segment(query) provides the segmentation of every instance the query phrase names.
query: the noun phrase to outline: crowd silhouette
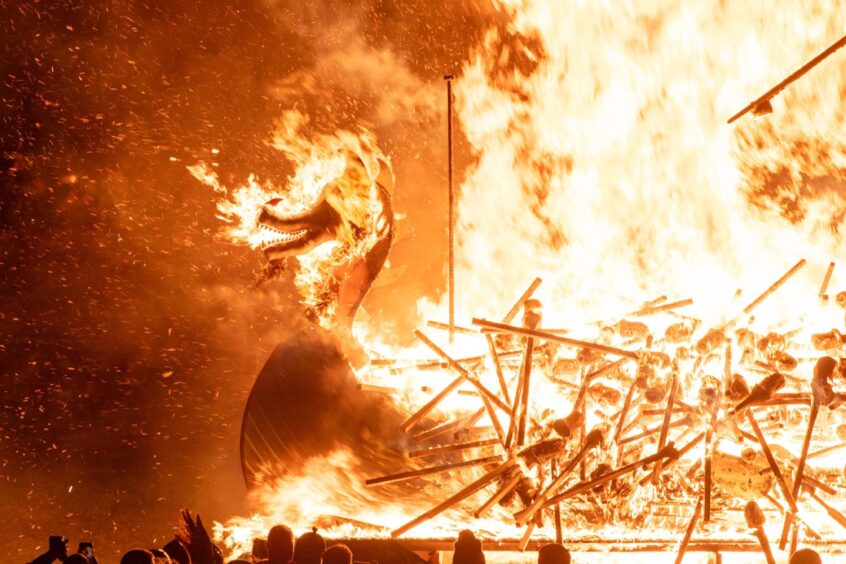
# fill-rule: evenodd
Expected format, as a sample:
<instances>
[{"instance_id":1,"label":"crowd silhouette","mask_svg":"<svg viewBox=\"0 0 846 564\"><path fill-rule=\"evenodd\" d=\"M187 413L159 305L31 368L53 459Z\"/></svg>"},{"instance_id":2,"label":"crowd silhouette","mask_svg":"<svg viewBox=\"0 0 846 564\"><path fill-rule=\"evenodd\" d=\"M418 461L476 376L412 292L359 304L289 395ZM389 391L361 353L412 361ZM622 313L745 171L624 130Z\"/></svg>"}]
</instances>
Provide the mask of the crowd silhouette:
<instances>
[{"instance_id":1,"label":"crowd silhouette","mask_svg":"<svg viewBox=\"0 0 846 564\"><path fill-rule=\"evenodd\" d=\"M254 538L250 552L225 562L221 550L213 543L198 514L194 519L187 510L183 510L179 529L174 538L162 547L146 549L137 548L127 551L120 560L120 564L354 564L392 564L395 560L387 559L381 562L370 559L358 561L349 546L340 543L327 546L326 540L314 529L296 538L292 530L284 525L277 525L271 528L266 538ZM98 564L91 542L82 542L75 553L68 553L68 539L60 536L50 536L47 550L28 564L49 564L59 561L68 564ZM454 543L453 564L485 564L486 560L481 541L469 530L462 530ZM561 544L549 543L539 548L537 555L537 564L571 564L570 552ZM815 550L804 548L797 551L790 557L789 564L822 564L823 560Z\"/></svg>"}]
</instances>

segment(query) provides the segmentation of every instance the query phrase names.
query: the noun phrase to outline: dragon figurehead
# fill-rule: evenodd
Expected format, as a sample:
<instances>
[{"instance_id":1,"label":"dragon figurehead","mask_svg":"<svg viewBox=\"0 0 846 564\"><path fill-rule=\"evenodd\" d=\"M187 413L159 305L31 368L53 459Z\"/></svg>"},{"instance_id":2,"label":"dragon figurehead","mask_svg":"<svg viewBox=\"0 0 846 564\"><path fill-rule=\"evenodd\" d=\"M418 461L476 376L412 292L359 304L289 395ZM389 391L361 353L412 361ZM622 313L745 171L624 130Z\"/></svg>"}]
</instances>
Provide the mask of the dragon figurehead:
<instances>
[{"instance_id":1,"label":"dragon figurehead","mask_svg":"<svg viewBox=\"0 0 846 564\"><path fill-rule=\"evenodd\" d=\"M271 267L296 257L300 267L308 269L312 275L298 285L311 315L330 328L345 334L349 334L357 309L386 261L393 237L394 222L390 196L393 186L393 178L390 168L384 160L378 159L373 170L354 152L348 150L344 152L346 165L341 174L326 184L316 202L303 211L289 213L290 207L284 198L274 197L263 203L257 216L256 227L260 236L260 248Z\"/></svg>"},{"instance_id":2,"label":"dragon figurehead","mask_svg":"<svg viewBox=\"0 0 846 564\"><path fill-rule=\"evenodd\" d=\"M221 195L216 204L219 218L227 223L222 235L231 241L260 249L268 263L260 280L292 274L309 322L287 318L286 322L291 331L278 343L257 376L245 407L241 435L241 458L243 474L250 487L261 487L291 469L299 469L310 458L324 455L343 444L365 460L382 460L381 452L403 416L383 399L360 391L354 369L365 365L368 356L352 336L352 327L356 312L386 261L393 240L394 218L391 200L394 179L388 162L367 130L337 131L331 135L303 133L305 118L294 110L283 115L272 143L295 167L284 187L259 182L253 174L246 183L231 190L222 185L216 171L202 163L188 167L191 174Z\"/></svg>"}]
</instances>

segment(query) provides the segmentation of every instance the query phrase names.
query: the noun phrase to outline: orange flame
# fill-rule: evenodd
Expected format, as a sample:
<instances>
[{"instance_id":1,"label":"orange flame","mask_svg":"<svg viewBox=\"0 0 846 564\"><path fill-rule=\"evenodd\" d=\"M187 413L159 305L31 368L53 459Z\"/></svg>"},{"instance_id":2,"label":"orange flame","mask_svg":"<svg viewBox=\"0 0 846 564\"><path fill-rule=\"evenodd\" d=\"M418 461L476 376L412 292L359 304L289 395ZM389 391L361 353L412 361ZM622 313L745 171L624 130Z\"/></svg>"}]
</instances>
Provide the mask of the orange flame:
<instances>
[{"instance_id":1,"label":"orange flame","mask_svg":"<svg viewBox=\"0 0 846 564\"><path fill-rule=\"evenodd\" d=\"M217 173L203 162L188 167L190 174L222 195L217 204L218 217L229 224L223 236L232 242L258 248L269 239L268 231L259 229L257 218L261 207L270 200L279 199L276 209L292 215L307 211L322 197L339 213L341 225L335 238L298 257L299 267L294 281L307 306L314 306L320 299L320 287L335 268L350 257L363 254L374 244L377 232L376 219L381 211L381 205L375 196L376 180L389 161L379 149L372 134L365 130L357 134L342 130L332 135L306 135L307 118L297 111L288 111L282 117L271 144L295 166L295 171L283 188L271 182L261 182L251 174L246 183L231 190L221 184ZM322 313L321 322L327 322L332 313L331 309ZM364 167L363 174L349 172L351 165L354 171L360 163ZM358 236L356 228L363 228L365 236Z\"/></svg>"},{"instance_id":2,"label":"orange flame","mask_svg":"<svg viewBox=\"0 0 846 564\"><path fill-rule=\"evenodd\" d=\"M660 336L671 323L688 322L696 340L738 316L744 306L800 257L809 264L747 319L750 331L791 331L791 352L804 362L792 387L807 387L808 363L819 354L810 344L810 334L842 325L842 311L818 298L819 285L831 257L843 256L846 247L838 229L845 212L846 131L835 125L843 122L846 65L824 64L776 98L774 114L756 120L751 114L730 127L724 121L745 103L840 35L846 5L785 3L776 9L749 2L642 2L635 5L547 0L498 0L509 25L491 30L456 82L458 113L476 160L459 192L458 317L500 316L533 275L543 277L544 326L565 327L580 338L626 347L626 340L610 328L649 299L665 294L695 298L687 316L661 315L648 318L649 332ZM393 528L431 506L415 500L387 502L388 493L362 500L361 475L346 483L327 471L333 467L353 468L353 462L341 451L281 484L269 484L256 498L264 517L234 520L217 530L232 548L251 535L260 535L277 519L305 529L320 515L335 513ZM294 200L307 201L343 169L340 163L313 160L312 145L288 136L280 148L299 157L300 171L290 183L303 194ZM254 245L245 208L278 191L251 181L219 208L225 218L237 220L229 235ZM621 525L570 522L569 536L582 524L598 535L629 539L676 533L675 524L687 514L676 509L673 518L649 520L650 530L632 531ZM546 377L533 379L531 412L540 420L561 410L562 397L573 395ZM681 400L694 404L703 376L722 372L722 358L704 355L699 364L683 359ZM359 375L362 381L398 388L399 399L411 412L429 398L415 385L414 370L402 386L372 367ZM377 327L358 324L371 346L392 358L427 357L422 348L398 350ZM456 511L425 524L415 535L446 535L466 526L466 513ZM646 525L642 513L656 501L654 487L639 488L623 510L625 518ZM474 528L514 538L522 534L503 509L489 519L473 522ZM454 396L438 407L443 418L478 408L478 397ZM309 507L291 505L300 486L326 494ZM802 504L803 515L816 529L831 531L818 507ZM479 353L479 339L463 336L450 351L456 356ZM419 301L421 319L443 319L445 304ZM719 523L709 531L725 538L747 538L734 523ZM565 349L535 370L545 376L570 360ZM772 431L772 440L797 446L794 427ZM600 407L586 414L589 427L599 423L617 408ZM455 491L477 473L470 471L453 477L445 491ZM498 389L491 365L478 371L488 389ZM428 381L435 390L454 376L441 374ZM194 173L215 187L217 178L198 168ZM724 449L739 453L742 447L727 436ZM671 354L677 349L666 341L656 346ZM517 367L510 364L506 371L512 383ZM612 388L620 384L611 377L601 382ZM381 536L378 527L366 534Z\"/></svg>"}]
</instances>

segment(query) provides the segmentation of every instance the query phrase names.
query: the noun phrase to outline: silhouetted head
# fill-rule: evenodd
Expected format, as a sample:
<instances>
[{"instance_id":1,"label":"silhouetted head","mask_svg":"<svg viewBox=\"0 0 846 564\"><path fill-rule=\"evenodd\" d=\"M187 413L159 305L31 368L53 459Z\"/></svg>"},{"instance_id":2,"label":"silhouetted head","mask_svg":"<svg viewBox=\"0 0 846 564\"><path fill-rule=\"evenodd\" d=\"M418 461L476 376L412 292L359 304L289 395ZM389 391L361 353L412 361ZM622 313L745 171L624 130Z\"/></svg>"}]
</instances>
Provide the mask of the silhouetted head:
<instances>
[{"instance_id":1,"label":"silhouetted head","mask_svg":"<svg viewBox=\"0 0 846 564\"><path fill-rule=\"evenodd\" d=\"M154 564L154 556L150 551L142 549L134 549L124 554L124 555L121 559L120 564Z\"/></svg>"},{"instance_id":2,"label":"silhouetted head","mask_svg":"<svg viewBox=\"0 0 846 564\"><path fill-rule=\"evenodd\" d=\"M325 551L326 545L324 538L317 533L317 529L315 528L311 531L300 536L296 541L294 551L293 561L297 564L320 564L323 553Z\"/></svg>"},{"instance_id":3,"label":"silhouetted head","mask_svg":"<svg viewBox=\"0 0 846 564\"><path fill-rule=\"evenodd\" d=\"M268 558L271 564L287 564L292 560L294 548L294 537L291 529L284 525L277 525L270 529L267 540Z\"/></svg>"},{"instance_id":4,"label":"silhouetted head","mask_svg":"<svg viewBox=\"0 0 846 564\"><path fill-rule=\"evenodd\" d=\"M470 530L462 530L459 534L454 546L453 564L485 564L485 559L481 543Z\"/></svg>"},{"instance_id":5,"label":"silhouetted head","mask_svg":"<svg viewBox=\"0 0 846 564\"><path fill-rule=\"evenodd\" d=\"M255 538L252 543L251 554L254 560L267 559L268 557L268 553L267 540L263 538Z\"/></svg>"},{"instance_id":6,"label":"silhouetted head","mask_svg":"<svg viewBox=\"0 0 846 564\"><path fill-rule=\"evenodd\" d=\"M538 564L570 564L571 559L569 551L560 544L555 543L551 543L545 545L538 550Z\"/></svg>"},{"instance_id":7,"label":"silhouetted head","mask_svg":"<svg viewBox=\"0 0 846 564\"><path fill-rule=\"evenodd\" d=\"M150 551L153 555L155 564L172 564L172 560L167 552L161 549L155 548L150 549Z\"/></svg>"},{"instance_id":8,"label":"silhouetted head","mask_svg":"<svg viewBox=\"0 0 846 564\"><path fill-rule=\"evenodd\" d=\"M93 544L89 541L84 541L79 543L77 552L82 555L90 559L94 555L94 551Z\"/></svg>"},{"instance_id":9,"label":"silhouetted head","mask_svg":"<svg viewBox=\"0 0 846 564\"><path fill-rule=\"evenodd\" d=\"M184 545L177 539L173 539L162 548L169 555L173 562L180 564L192 564L192 562L188 551Z\"/></svg>"},{"instance_id":10,"label":"silhouetted head","mask_svg":"<svg viewBox=\"0 0 846 564\"><path fill-rule=\"evenodd\" d=\"M65 564L89 564L89 559L85 555L78 553L74 553L64 560Z\"/></svg>"},{"instance_id":11,"label":"silhouetted head","mask_svg":"<svg viewBox=\"0 0 846 564\"><path fill-rule=\"evenodd\" d=\"M353 560L353 555L351 550L344 544L338 544L331 546L324 551L322 560L323 564L351 564Z\"/></svg>"},{"instance_id":12,"label":"silhouetted head","mask_svg":"<svg viewBox=\"0 0 846 564\"><path fill-rule=\"evenodd\" d=\"M811 549L805 548L796 551L790 556L789 564L822 564L822 560L818 553Z\"/></svg>"}]
</instances>

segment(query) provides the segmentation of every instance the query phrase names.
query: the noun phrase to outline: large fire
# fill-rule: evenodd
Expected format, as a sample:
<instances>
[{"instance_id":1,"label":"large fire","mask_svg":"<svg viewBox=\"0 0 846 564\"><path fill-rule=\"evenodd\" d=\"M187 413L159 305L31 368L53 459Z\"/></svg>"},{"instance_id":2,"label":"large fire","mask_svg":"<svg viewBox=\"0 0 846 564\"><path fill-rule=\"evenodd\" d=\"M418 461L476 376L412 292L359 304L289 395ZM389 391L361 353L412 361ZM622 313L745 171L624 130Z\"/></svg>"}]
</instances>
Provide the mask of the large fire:
<instances>
[{"instance_id":1,"label":"large fire","mask_svg":"<svg viewBox=\"0 0 846 564\"><path fill-rule=\"evenodd\" d=\"M499 1L509 24L491 30L456 82L458 116L476 157L460 189L457 316L464 327L452 345L433 329L426 333L471 374L428 415L438 423L457 422L461 433L438 436L441 443L483 443L448 461L493 457L516 466L493 486L408 529L400 528L483 475L498 463L430 475L416 495L398 496L392 485L364 486L368 470L342 449L254 492L258 514L217 526L218 536L234 551L280 520L301 529L320 523L336 535L446 537L468 526L498 538L555 538L553 510L536 528L522 511L580 449L586 431L601 430L605 447L591 452L550 497L581 481L652 455L667 443L691 447L648 480L650 468L573 499L562 499L564 538L680 539L704 490L704 458L714 474L710 523L695 530L694 538L751 539L742 509L747 500L767 509L767 534L777 545L789 499L809 420L812 376L820 356L840 357L846 294L838 294L843 273L828 266L846 250L839 226L845 211L846 130L841 129L846 66L826 63L775 99L773 114L726 125L728 116L840 35L846 5L799 3L651 2L622 6L617 2ZM259 208L269 200L285 201L293 214L309 206L348 169L350 154L358 155L368 172L361 185L374 190L382 157L371 135L342 132L333 137L307 138L291 113L275 143L298 167L284 190L253 179L228 193L219 206L231 240L260 246L268 235L254 222ZM425 344L402 349L376 325L361 321L354 328L373 361L356 373L364 390L391 395L410 417L463 370L422 368L420 358L439 368L444 359ZM843 538L842 526L814 496L824 496L829 507L844 507L841 451L833 449L846 427L834 397L816 420L806 472L818 488L796 498L803 538ZM544 281L532 294L544 305L529 371L520 361L527 341L513 334L514 318L498 325L516 298L535 275ZM330 241L300 258L298 286L307 300L340 259L334 249L366 249L367 241L345 245ZM524 407L525 438L506 440L513 414L494 405L483 411L482 387L512 407L525 371L532 374ZM769 393L767 406L752 411L784 475L781 485L745 412L729 413L752 389ZM507 496L471 521L471 515L511 480L527 482L535 494ZM340 190L339 198L360 198L349 210L367 210L354 224L374 226L380 210L369 210L367 191ZM566 441L550 456L517 455L523 448L561 435ZM445 304L419 301L420 322L444 320ZM574 409L583 414L569 437L552 427ZM435 459L404 453L411 468L436 466ZM223 192L213 172L199 165L192 172ZM734 484L732 473L756 475L745 484ZM833 367L835 390L844 377ZM422 430L412 423L408 438Z\"/></svg>"},{"instance_id":2,"label":"large fire","mask_svg":"<svg viewBox=\"0 0 846 564\"><path fill-rule=\"evenodd\" d=\"M319 307L327 278L337 266L352 256L362 255L373 246L379 230L378 223L382 210L378 199L373 195L379 175L391 174L387 159L376 146L374 137L367 131L357 134L345 130L332 135L304 136L303 129L308 121L298 111L288 111L281 119L272 141L272 146L283 154L295 167L295 171L283 188L269 182L261 182L252 174L246 183L231 190L221 184L217 173L204 162L189 167L190 173L222 195L217 207L221 219L229 224L223 235L234 243L247 244L254 248L264 248L280 239L281 233L259 223L259 210L270 201L278 214L293 216L304 213L322 199L337 212L340 222L333 236L311 250L298 256L299 267L295 281L306 305L317 309L321 323L328 324L334 311ZM344 174L352 164L356 164L357 174Z\"/></svg>"}]
</instances>

